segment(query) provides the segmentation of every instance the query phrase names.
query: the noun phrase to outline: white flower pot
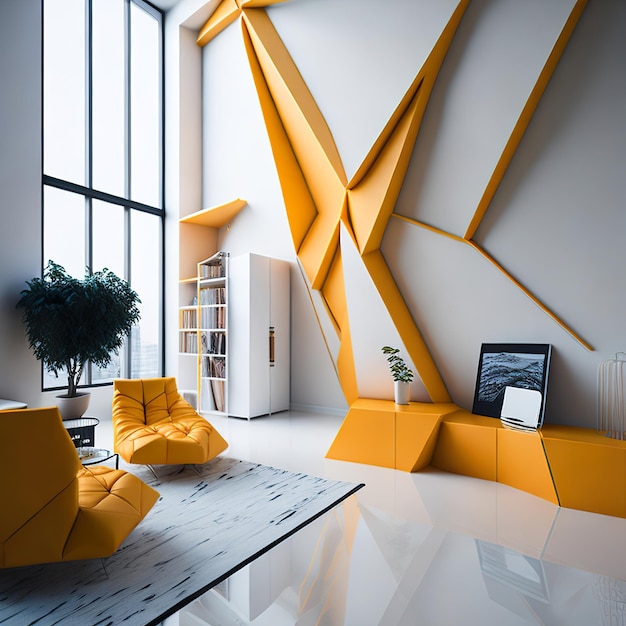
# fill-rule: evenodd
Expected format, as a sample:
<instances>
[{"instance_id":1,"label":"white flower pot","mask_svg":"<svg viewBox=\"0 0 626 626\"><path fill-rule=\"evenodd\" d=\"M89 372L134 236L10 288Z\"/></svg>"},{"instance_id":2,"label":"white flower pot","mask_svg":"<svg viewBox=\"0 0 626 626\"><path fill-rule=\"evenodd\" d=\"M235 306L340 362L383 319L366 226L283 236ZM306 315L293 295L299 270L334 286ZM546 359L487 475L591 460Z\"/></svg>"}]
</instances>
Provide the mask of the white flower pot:
<instances>
[{"instance_id":1,"label":"white flower pot","mask_svg":"<svg viewBox=\"0 0 626 626\"><path fill-rule=\"evenodd\" d=\"M62 395L56 396L56 403L63 420L76 419L82 417L87 410L90 402L90 393L86 392L87 393L80 393L75 397L69 397L66 395Z\"/></svg>"},{"instance_id":2,"label":"white flower pot","mask_svg":"<svg viewBox=\"0 0 626 626\"><path fill-rule=\"evenodd\" d=\"M396 404L405 405L409 405L410 393L410 383L401 381L394 381L394 396Z\"/></svg>"}]
</instances>

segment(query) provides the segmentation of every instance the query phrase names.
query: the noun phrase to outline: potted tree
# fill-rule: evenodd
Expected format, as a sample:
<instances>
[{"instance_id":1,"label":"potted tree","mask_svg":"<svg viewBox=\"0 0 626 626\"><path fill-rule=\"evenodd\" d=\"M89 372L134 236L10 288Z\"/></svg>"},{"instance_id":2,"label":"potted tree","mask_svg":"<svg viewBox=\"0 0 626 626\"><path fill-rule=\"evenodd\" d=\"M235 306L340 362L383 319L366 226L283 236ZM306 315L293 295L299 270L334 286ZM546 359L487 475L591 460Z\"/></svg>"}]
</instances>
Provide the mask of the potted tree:
<instances>
[{"instance_id":1,"label":"potted tree","mask_svg":"<svg viewBox=\"0 0 626 626\"><path fill-rule=\"evenodd\" d=\"M394 397L396 404L409 404L410 390L410 383L412 382L414 375L413 371L408 367L402 358L398 355L399 349L388 346L382 346L382 352L387 355L387 359L394 382Z\"/></svg>"},{"instance_id":2,"label":"potted tree","mask_svg":"<svg viewBox=\"0 0 626 626\"><path fill-rule=\"evenodd\" d=\"M78 385L87 361L102 368L110 364L113 353L117 354L124 340L140 317L138 296L125 281L106 268L92 274L86 273L82 280L71 277L62 266L49 260L42 279L38 277L26 282L28 287L22 291L17 307L23 309L23 318L29 345L37 359L41 360L45 367L56 376L64 370L67 375L67 392L59 396L59 407L64 419L78 418L86 411L91 395L78 393ZM80 397L84 406L76 410L66 409L64 405Z\"/></svg>"}]
</instances>

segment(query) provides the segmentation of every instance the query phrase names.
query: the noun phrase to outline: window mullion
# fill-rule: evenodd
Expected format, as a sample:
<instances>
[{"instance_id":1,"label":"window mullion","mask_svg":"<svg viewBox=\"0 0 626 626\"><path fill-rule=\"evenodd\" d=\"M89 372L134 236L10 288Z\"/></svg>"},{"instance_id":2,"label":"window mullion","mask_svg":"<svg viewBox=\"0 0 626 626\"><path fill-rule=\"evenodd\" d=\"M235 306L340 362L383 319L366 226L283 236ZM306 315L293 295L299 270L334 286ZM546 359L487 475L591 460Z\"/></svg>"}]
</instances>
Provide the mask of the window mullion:
<instances>
[{"instance_id":1,"label":"window mullion","mask_svg":"<svg viewBox=\"0 0 626 626\"><path fill-rule=\"evenodd\" d=\"M125 168L125 199L131 199L131 78L131 0L125 0L124 15L124 48L125 90L124 104L125 110L125 144L124 148ZM126 205L124 212L124 254L125 278L132 287L131 274L131 209ZM132 343L129 336L125 340L126 347L125 358L126 377L130 377L132 373Z\"/></svg>"},{"instance_id":2,"label":"window mullion","mask_svg":"<svg viewBox=\"0 0 626 626\"><path fill-rule=\"evenodd\" d=\"M85 187L93 188L93 136L92 132L93 126L93 33L92 0L85 0L85 84L86 115L85 124ZM85 196L85 265L89 272L93 273L93 210L91 197ZM85 385L92 385L92 363L87 361L83 374Z\"/></svg>"}]
</instances>

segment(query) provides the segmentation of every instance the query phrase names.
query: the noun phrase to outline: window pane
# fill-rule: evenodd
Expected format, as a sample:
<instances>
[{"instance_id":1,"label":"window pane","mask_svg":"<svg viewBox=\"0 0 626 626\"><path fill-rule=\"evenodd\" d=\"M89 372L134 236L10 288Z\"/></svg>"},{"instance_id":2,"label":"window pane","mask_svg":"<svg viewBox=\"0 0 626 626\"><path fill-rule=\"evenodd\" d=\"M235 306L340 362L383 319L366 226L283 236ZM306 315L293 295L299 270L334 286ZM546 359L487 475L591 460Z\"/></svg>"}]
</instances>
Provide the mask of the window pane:
<instances>
[{"instance_id":1,"label":"window pane","mask_svg":"<svg viewBox=\"0 0 626 626\"><path fill-rule=\"evenodd\" d=\"M84 278L86 266L85 239L85 197L51 187L44 186L44 266L50 260L64 267L69 274L77 278Z\"/></svg>"},{"instance_id":2,"label":"window pane","mask_svg":"<svg viewBox=\"0 0 626 626\"><path fill-rule=\"evenodd\" d=\"M131 185L131 198L136 201L160 208L160 186L159 181L160 161L159 86L160 82L159 67L160 57L159 34L159 25L156 19L131 3Z\"/></svg>"},{"instance_id":3,"label":"window pane","mask_svg":"<svg viewBox=\"0 0 626 626\"><path fill-rule=\"evenodd\" d=\"M142 300L140 307L142 319L121 351L104 370L91 366L84 373L81 384L88 385L106 382L118 377L162 376L161 307L162 217L94 199L91 190L103 191L125 202L130 192L133 200L161 209L161 117L162 113L161 72L161 22L137 0L54 0L43 0L44 22L44 175L87 187L83 195L54 188L47 179L44 185L44 263L51 259L63 266L74 277L83 278L89 257L94 272L107 267L120 277L127 278ZM66 387L65 373L57 378L44 371L44 388ZM86 23L91 25L91 55L87 55ZM87 220L87 207L91 207L91 221ZM87 123L90 109L92 124ZM127 276L128 267L133 275Z\"/></svg>"},{"instance_id":4,"label":"window pane","mask_svg":"<svg viewBox=\"0 0 626 626\"><path fill-rule=\"evenodd\" d=\"M125 209L120 206L93 199L92 207L93 233L92 255L93 263L92 267L93 271L99 271L106 267L115 273L119 278L124 278L125 267L124 260L124 231Z\"/></svg>"},{"instance_id":5,"label":"window pane","mask_svg":"<svg viewBox=\"0 0 626 626\"><path fill-rule=\"evenodd\" d=\"M134 329L131 336L132 358L132 378L149 377L156 377L160 375L160 346L161 272L160 254L161 238L161 221L159 217L133 210L131 218L131 286L139 294L141 317L138 327Z\"/></svg>"},{"instance_id":6,"label":"window pane","mask_svg":"<svg viewBox=\"0 0 626 626\"><path fill-rule=\"evenodd\" d=\"M94 200L92 216L93 223L92 247L93 271L99 271L107 268L114 272L119 278L124 278L124 231L125 209L120 206L107 203L102 201ZM110 382L114 379L125 376L123 364L124 355L122 350L117 354L113 354L111 362L106 368L100 368L92 365L92 383Z\"/></svg>"},{"instance_id":7,"label":"window pane","mask_svg":"<svg viewBox=\"0 0 626 626\"><path fill-rule=\"evenodd\" d=\"M81 196L54 188L45 186L44 191L44 266L50 259L63 266L69 274L77 278L82 278L85 274L85 250L84 241L85 219L85 198ZM59 372L58 377L44 369L43 376L43 388L67 387L67 375L65 370ZM84 374L81 380L81 384L85 382Z\"/></svg>"},{"instance_id":8,"label":"window pane","mask_svg":"<svg viewBox=\"0 0 626 626\"><path fill-rule=\"evenodd\" d=\"M91 370L91 379L93 384L111 382L116 378L124 377L121 372L122 372L121 362L124 357L124 351L122 347L118 354L111 354L111 361L106 368L102 368L92 365Z\"/></svg>"},{"instance_id":9,"label":"window pane","mask_svg":"<svg viewBox=\"0 0 626 626\"><path fill-rule=\"evenodd\" d=\"M43 389L60 388L59 394L66 394L67 392L68 383L67 370L64 368L58 372L57 376L50 372L44 367L43 370ZM85 385L86 381L85 372L83 372L78 385Z\"/></svg>"},{"instance_id":10,"label":"window pane","mask_svg":"<svg viewBox=\"0 0 626 626\"><path fill-rule=\"evenodd\" d=\"M93 179L92 186L96 189L121 197L125 197L125 111L124 104L125 94L124 65L124 0L93 0L92 43L93 48L92 67L92 169Z\"/></svg>"},{"instance_id":11,"label":"window pane","mask_svg":"<svg viewBox=\"0 0 626 626\"><path fill-rule=\"evenodd\" d=\"M84 185L85 179L85 23L84 0L45 0L44 8L44 174Z\"/></svg>"}]
</instances>

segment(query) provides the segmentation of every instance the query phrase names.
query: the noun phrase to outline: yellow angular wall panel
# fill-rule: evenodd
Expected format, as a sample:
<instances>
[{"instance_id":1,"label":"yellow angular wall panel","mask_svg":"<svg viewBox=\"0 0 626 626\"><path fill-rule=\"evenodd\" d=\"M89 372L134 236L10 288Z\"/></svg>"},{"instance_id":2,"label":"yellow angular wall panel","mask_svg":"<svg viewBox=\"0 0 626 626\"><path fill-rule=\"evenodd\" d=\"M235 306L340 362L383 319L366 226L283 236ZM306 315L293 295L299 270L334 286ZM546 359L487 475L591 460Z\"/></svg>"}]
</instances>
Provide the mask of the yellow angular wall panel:
<instances>
[{"instance_id":1,"label":"yellow angular wall panel","mask_svg":"<svg viewBox=\"0 0 626 626\"><path fill-rule=\"evenodd\" d=\"M289 116L292 125L300 124L309 128L318 143L330 166L344 187L347 181L341 159L332 134L327 124L300 73L266 13L262 10L250 10L244 12L244 20L248 26L249 34L267 82L276 102L277 110ZM297 137L303 134L303 128L296 132ZM290 125L285 123L286 128Z\"/></svg>"},{"instance_id":2,"label":"yellow angular wall panel","mask_svg":"<svg viewBox=\"0 0 626 626\"><path fill-rule=\"evenodd\" d=\"M216 36L237 19L240 14L240 9L235 0L223 0L203 27L201 28L198 36L196 42L199 46L203 46Z\"/></svg>"},{"instance_id":3,"label":"yellow angular wall panel","mask_svg":"<svg viewBox=\"0 0 626 626\"><path fill-rule=\"evenodd\" d=\"M326 455L328 458L393 468L395 460L394 410L389 410L389 403L382 401L359 399L350 408L340 429Z\"/></svg>"},{"instance_id":4,"label":"yellow angular wall panel","mask_svg":"<svg viewBox=\"0 0 626 626\"><path fill-rule=\"evenodd\" d=\"M242 8L257 8L269 6L274 4L278 4L289 0L238 0Z\"/></svg>"},{"instance_id":5,"label":"yellow angular wall panel","mask_svg":"<svg viewBox=\"0 0 626 626\"><path fill-rule=\"evenodd\" d=\"M540 431L561 505L565 507L621 517L626 517L626 443L604 437L595 431L590 429L547 425Z\"/></svg>"},{"instance_id":6,"label":"yellow angular wall panel","mask_svg":"<svg viewBox=\"0 0 626 626\"><path fill-rule=\"evenodd\" d=\"M199 46L203 47L208 43L241 15L243 8L258 8L280 3L289 0L222 0L214 12L209 19L200 30L196 42Z\"/></svg>"},{"instance_id":7,"label":"yellow angular wall panel","mask_svg":"<svg viewBox=\"0 0 626 626\"><path fill-rule=\"evenodd\" d=\"M271 96L248 35L244 28L244 38L247 54L265 122L281 186L294 247L296 251L300 248L302 242L317 215L317 211L305 180Z\"/></svg>"},{"instance_id":8,"label":"yellow angular wall panel","mask_svg":"<svg viewBox=\"0 0 626 626\"><path fill-rule=\"evenodd\" d=\"M432 465L440 469L477 478L496 481L497 473L497 437L496 432L501 426L500 420L474 415L464 411L459 411L443 418L440 426L439 435L432 461Z\"/></svg>"},{"instance_id":9,"label":"yellow angular wall panel","mask_svg":"<svg viewBox=\"0 0 626 626\"><path fill-rule=\"evenodd\" d=\"M341 339L337 363L338 375L342 390L349 405L352 405L358 398L358 387L350 328L347 311L341 324Z\"/></svg>"},{"instance_id":10,"label":"yellow angular wall panel","mask_svg":"<svg viewBox=\"0 0 626 626\"><path fill-rule=\"evenodd\" d=\"M412 115L415 111L415 106L412 106L396 128L394 133L361 181L348 191L350 202L350 218L360 251L364 254L379 248L383 234L398 197L410 159L417 130L412 123Z\"/></svg>"},{"instance_id":11,"label":"yellow angular wall panel","mask_svg":"<svg viewBox=\"0 0 626 626\"><path fill-rule=\"evenodd\" d=\"M339 222L318 217L309 230L298 251L298 255L313 289L320 290L325 281L333 259L339 244Z\"/></svg>"},{"instance_id":12,"label":"yellow angular wall panel","mask_svg":"<svg viewBox=\"0 0 626 626\"><path fill-rule=\"evenodd\" d=\"M348 185L352 192L352 218L361 253L365 254L379 248L385 228L395 205L408 167L421 122L437 76L461 20L470 0L460 2L426 61L361 165Z\"/></svg>"},{"instance_id":13,"label":"yellow angular wall panel","mask_svg":"<svg viewBox=\"0 0 626 626\"><path fill-rule=\"evenodd\" d=\"M497 432L497 482L499 482L532 494L559 505L559 502L543 447L541 438L538 432L523 432L500 428Z\"/></svg>"},{"instance_id":14,"label":"yellow angular wall panel","mask_svg":"<svg viewBox=\"0 0 626 626\"><path fill-rule=\"evenodd\" d=\"M346 296L344 278L342 259L340 250L338 250L335 255L332 261L324 284L321 290L335 324L339 330L347 312Z\"/></svg>"}]
</instances>

